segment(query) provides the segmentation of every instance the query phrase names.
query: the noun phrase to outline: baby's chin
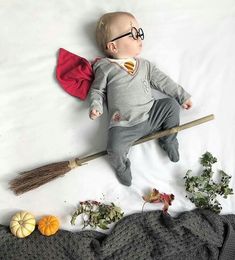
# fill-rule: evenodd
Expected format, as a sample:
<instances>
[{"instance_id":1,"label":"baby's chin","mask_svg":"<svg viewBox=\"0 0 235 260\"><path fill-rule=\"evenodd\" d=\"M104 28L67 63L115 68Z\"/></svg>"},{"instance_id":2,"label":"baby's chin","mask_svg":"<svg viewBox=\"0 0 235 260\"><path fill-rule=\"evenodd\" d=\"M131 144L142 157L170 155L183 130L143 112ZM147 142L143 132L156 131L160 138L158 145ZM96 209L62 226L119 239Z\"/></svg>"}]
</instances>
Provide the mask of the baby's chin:
<instances>
[{"instance_id":1,"label":"baby's chin","mask_svg":"<svg viewBox=\"0 0 235 260\"><path fill-rule=\"evenodd\" d=\"M137 52L138 54L136 55L139 55L141 53L142 49L142 43L141 45L140 43L139 48Z\"/></svg>"},{"instance_id":2,"label":"baby's chin","mask_svg":"<svg viewBox=\"0 0 235 260\"><path fill-rule=\"evenodd\" d=\"M126 53L122 55L114 55L113 58L122 59L134 58L140 55L141 51L141 47L139 50L134 52L128 53Z\"/></svg>"},{"instance_id":3,"label":"baby's chin","mask_svg":"<svg viewBox=\"0 0 235 260\"><path fill-rule=\"evenodd\" d=\"M139 56L141 53L141 49L136 53L135 57Z\"/></svg>"},{"instance_id":4,"label":"baby's chin","mask_svg":"<svg viewBox=\"0 0 235 260\"><path fill-rule=\"evenodd\" d=\"M138 50L137 50L130 55L130 57L134 57L134 58L139 56L141 53L141 48Z\"/></svg>"}]
</instances>

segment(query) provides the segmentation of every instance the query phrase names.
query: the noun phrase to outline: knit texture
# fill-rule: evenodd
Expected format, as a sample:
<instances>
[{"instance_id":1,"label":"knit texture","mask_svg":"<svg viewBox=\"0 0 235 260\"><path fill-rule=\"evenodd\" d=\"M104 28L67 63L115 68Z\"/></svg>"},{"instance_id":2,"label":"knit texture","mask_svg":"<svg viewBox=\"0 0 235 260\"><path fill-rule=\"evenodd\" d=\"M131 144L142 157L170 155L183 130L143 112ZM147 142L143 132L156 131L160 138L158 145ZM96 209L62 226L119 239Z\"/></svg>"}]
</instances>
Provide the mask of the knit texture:
<instances>
[{"instance_id":1,"label":"knit texture","mask_svg":"<svg viewBox=\"0 0 235 260\"><path fill-rule=\"evenodd\" d=\"M58 260L70 260L74 259L79 260L100 260L109 259L126 260L124 259L132 260L136 259L141 260L147 259L182 260L235 259L235 238L234 234L235 222L235 215L227 215L221 216L206 210L196 210L182 213L178 217L174 218L169 215L165 215L160 211L154 211L142 213L138 213L125 217L117 223L108 235L95 231L91 231L73 232L61 230L55 235L50 237L46 237L35 231L29 236L23 239L16 238L10 232L8 227L0 226L0 259L9 260L49 260L53 259Z\"/></svg>"}]
</instances>

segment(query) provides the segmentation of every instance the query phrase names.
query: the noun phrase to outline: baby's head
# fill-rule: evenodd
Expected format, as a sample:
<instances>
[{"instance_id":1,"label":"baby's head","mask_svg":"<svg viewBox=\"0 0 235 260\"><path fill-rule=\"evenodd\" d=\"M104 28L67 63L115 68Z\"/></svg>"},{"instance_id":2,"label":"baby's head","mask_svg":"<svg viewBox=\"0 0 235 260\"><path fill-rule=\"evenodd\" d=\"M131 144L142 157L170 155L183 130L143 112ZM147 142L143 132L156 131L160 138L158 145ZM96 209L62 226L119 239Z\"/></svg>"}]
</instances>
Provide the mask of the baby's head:
<instances>
[{"instance_id":1,"label":"baby's head","mask_svg":"<svg viewBox=\"0 0 235 260\"><path fill-rule=\"evenodd\" d=\"M128 58L135 57L140 54L142 47L142 40L144 36L143 30L139 27L138 23L133 15L129 13L125 12L113 12L111 13L107 13L102 16L99 20L97 24L96 31L96 39L98 44L102 51L104 51L109 57L121 59L122 58Z\"/></svg>"}]
</instances>

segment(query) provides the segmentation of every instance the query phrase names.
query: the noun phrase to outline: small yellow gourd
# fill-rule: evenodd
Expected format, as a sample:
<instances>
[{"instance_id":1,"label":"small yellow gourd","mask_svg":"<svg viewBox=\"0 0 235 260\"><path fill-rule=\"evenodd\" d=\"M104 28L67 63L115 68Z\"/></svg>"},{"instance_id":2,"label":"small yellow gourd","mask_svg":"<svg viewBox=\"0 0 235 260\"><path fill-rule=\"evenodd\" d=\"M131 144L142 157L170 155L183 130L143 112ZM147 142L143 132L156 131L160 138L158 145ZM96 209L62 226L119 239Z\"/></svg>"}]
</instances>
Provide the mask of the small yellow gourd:
<instances>
[{"instance_id":1,"label":"small yellow gourd","mask_svg":"<svg viewBox=\"0 0 235 260\"><path fill-rule=\"evenodd\" d=\"M28 236L29 235L34 231L36 223L35 217L30 213L25 211L22 211L17 213L11 218L10 225L10 229L12 234L19 238L23 238Z\"/></svg>"},{"instance_id":2,"label":"small yellow gourd","mask_svg":"<svg viewBox=\"0 0 235 260\"><path fill-rule=\"evenodd\" d=\"M50 215L49 216L45 216L40 219L38 223L38 229L41 233L42 234L46 236L50 236L54 234L58 231L60 224L58 218L54 216Z\"/></svg>"}]
</instances>

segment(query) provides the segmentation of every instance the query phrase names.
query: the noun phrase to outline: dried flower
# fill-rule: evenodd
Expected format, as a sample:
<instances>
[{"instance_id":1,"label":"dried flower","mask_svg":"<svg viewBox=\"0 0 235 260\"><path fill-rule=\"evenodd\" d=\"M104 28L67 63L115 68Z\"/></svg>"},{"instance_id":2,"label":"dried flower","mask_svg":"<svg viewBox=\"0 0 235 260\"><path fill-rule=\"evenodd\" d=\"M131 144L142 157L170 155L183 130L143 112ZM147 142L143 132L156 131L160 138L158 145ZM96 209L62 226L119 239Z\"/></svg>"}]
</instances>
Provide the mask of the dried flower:
<instances>
[{"instance_id":1,"label":"dried flower","mask_svg":"<svg viewBox=\"0 0 235 260\"><path fill-rule=\"evenodd\" d=\"M151 192L145 196L143 196L143 198L145 202L143 205L142 210L143 212L143 208L144 206L147 202L150 203L164 203L163 209L162 209L164 213L167 213L167 211L171 203L174 199L174 195L172 194L160 193L157 189L153 188L152 192Z\"/></svg>"},{"instance_id":2,"label":"dried flower","mask_svg":"<svg viewBox=\"0 0 235 260\"><path fill-rule=\"evenodd\" d=\"M117 221L122 218L124 214L121 209L121 208L117 207L114 203L111 203L111 205L109 205L95 201L88 200L86 201L80 202L80 205L77 210L73 213L71 221L71 224L74 225L77 217L82 214L83 216L83 228L89 226L93 228L97 228L98 227L102 229L108 229L108 225L112 223Z\"/></svg>"}]
</instances>

